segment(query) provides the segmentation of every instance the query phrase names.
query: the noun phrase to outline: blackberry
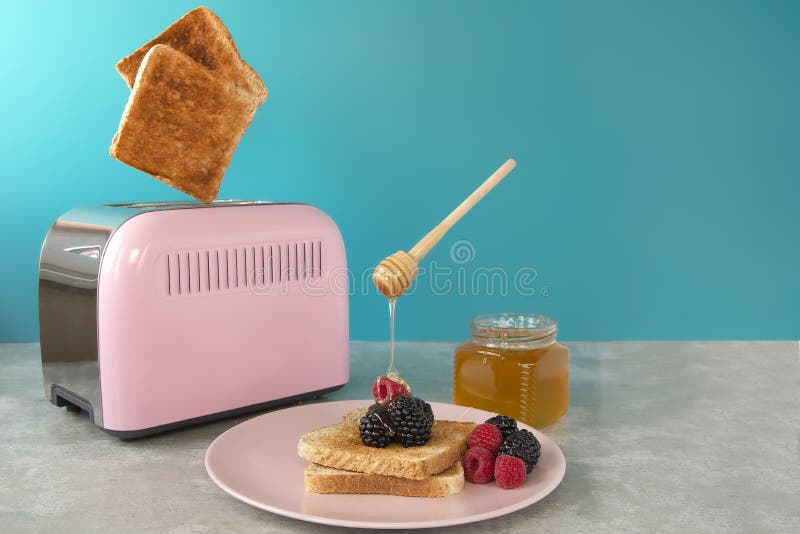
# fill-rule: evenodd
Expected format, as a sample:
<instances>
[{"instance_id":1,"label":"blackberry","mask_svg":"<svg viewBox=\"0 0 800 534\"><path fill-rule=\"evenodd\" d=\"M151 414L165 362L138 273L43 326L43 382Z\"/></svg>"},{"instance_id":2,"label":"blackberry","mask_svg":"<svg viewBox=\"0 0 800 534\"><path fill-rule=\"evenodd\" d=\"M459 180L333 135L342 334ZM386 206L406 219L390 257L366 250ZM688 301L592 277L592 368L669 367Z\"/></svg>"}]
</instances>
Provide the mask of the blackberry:
<instances>
[{"instance_id":1,"label":"blackberry","mask_svg":"<svg viewBox=\"0 0 800 534\"><path fill-rule=\"evenodd\" d=\"M517 431L517 422L513 419L509 417L501 415L497 415L485 421L487 423L496 426L500 429L503 439L504 440Z\"/></svg>"},{"instance_id":2,"label":"blackberry","mask_svg":"<svg viewBox=\"0 0 800 534\"><path fill-rule=\"evenodd\" d=\"M416 397L412 397L415 401L422 410L426 417L432 422L434 421L434 417L432 409L429 403L426 402L422 399Z\"/></svg>"},{"instance_id":3,"label":"blackberry","mask_svg":"<svg viewBox=\"0 0 800 534\"><path fill-rule=\"evenodd\" d=\"M533 468L539 460L541 449L540 443L534 435L526 429L522 429L515 432L510 435L505 440L499 451L499 455L506 455L515 456L524 461L526 468L526 473L530 473Z\"/></svg>"},{"instance_id":4,"label":"blackberry","mask_svg":"<svg viewBox=\"0 0 800 534\"><path fill-rule=\"evenodd\" d=\"M387 407L388 414L395 429L395 436L402 443L404 447L424 445L431 438L431 430L433 422L432 415L427 415L427 411L421 403L421 399L409 397L399 397L392 400Z\"/></svg>"},{"instance_id":5,"label":"blackberry","mask_svg":"<svg viewBox=\"0 0 800 534\"><path fill-rule=\"evenodd\" d=\"M363 443L368 446L380 448L383 448L389 445L395 435L395 429L391 423L391 419L385 407L378 404L371 405L365 415L360 419L359 426L359 432Z\"/></svg>"}]
</instances>

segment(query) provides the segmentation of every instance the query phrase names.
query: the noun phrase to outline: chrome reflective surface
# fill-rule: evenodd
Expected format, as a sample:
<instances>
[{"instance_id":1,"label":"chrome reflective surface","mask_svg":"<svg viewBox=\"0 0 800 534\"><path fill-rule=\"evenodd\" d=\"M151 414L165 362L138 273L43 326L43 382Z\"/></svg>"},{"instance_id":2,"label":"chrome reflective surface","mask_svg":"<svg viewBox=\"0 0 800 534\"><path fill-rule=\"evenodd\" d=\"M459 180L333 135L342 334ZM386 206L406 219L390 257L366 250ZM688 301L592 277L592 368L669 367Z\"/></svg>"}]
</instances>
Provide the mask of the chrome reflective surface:
<instances>
[{"instance_id":1,"label":"chrome reflective surface","mask_svg":"<svg viewBox=\"0 0 800 534\"><path fill-rule=\"evenodd\" d=\"M102 426L102 407L97 360L97 279L103 249L115 229L141 211L99 206L71 210L56 221L46 236L40 256L39 283L39 313L41 352L45 395L52 401L52 386L56 384L87 399L92 407L95 424Z\"/></svg>"}]
</instances>

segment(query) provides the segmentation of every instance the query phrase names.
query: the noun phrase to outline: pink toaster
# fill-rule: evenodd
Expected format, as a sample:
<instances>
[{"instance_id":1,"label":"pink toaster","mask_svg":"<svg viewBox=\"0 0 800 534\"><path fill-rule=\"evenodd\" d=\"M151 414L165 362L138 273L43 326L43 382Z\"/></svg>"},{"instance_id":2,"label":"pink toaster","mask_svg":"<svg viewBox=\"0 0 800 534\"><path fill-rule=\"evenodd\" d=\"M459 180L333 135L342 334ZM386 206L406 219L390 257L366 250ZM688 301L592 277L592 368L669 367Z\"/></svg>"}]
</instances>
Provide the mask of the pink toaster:
<instances>
[{"instance_id":1,"label":"pink toaster","mask_svg":"<svg viewBox=\"0 0 800 534\"><path fill-rule=\"evenodd\" d=\"M347 264L342 238L333 220L313 206L249 201L219 201L206 205L189 202L121 204L74 209L57 220L48 233L41 251L39 280L40 336L45 395L55 405L88 412L92 422L110 434L128 439L214 419L317 397L342 387L349 379Z\"/></svg>"}]
</instances>

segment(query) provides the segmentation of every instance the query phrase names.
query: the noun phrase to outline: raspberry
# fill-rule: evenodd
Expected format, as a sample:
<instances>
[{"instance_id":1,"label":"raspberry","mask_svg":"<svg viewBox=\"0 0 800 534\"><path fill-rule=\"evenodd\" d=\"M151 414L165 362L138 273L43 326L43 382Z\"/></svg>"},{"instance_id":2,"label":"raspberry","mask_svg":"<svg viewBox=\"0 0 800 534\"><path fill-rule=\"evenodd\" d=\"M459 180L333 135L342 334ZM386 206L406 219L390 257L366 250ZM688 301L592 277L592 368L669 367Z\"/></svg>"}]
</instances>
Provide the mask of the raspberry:
<instances>
[{"instance_id":1,"label":"raspberry","mask_svg":"<svg viewBox=\"0 0 800 534\"><path fill-rule=\"evenodd\" d=\"M499 454L505 454L517 457L523 460L526 466L526 472L530 473L539 460L541 449L540 443L532 433L526 429L521 429L511 434L504 442L500 449Z\"/></svg>"},{"instance_id":2,"label":"raspberry","mask_svg":"<svg viewBox=\"0 0 800 534\"><path fill-rule=\"evenodd\" d=\"M494 455L489 451L480 447L474 447L467 450L462 459L462 463L465 479L471 483L482 484L490 482L493 478L494 474L495 460Z\"/></svg>"},{"instance_id":3,"label":"raspberry","mask_svg":"<svg viewBox=\"0 0 800 534\"><path fill-rule=\"evenodd\" d=\"M495 461L494 476L499 487L505 489L512 489L520 486L525 480L527 475L525 462L521 459L514 456L504 455L499 455Z\"/></svg>"},{"instance_id":4,"label":"raspberry","mask_svg":"<svg viewBox=\"0 0 800 534\"><path fill-rule=\"evenodd\" d=\"M492 455L496 456L503 442L503 437L500 430L497 426L490 424L484 423L476 426L470 435L467 448L480 447L489 451Z\"/></svg>"},{"instance_id":5,"label":"raspberry","mask_svg":"<svg viewBox=\"0 0 800 534\"><path fill-rule=\"evenodd\" d=\"M376 402L383 405L387 405L394 399L400 397L408 397L411 395L409 385L395 374L391 377L383 375L377 378L373 385L372 390L373 396Z\"/></svg>"}]
</instances>

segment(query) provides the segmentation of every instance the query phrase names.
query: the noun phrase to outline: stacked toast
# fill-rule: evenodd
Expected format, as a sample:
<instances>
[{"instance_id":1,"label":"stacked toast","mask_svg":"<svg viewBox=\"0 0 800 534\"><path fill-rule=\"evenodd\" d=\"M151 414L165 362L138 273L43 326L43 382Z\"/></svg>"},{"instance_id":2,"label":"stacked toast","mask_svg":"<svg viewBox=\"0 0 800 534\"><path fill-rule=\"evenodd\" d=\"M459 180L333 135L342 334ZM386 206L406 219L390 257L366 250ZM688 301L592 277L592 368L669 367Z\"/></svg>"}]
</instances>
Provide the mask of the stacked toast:
<instances>
[{"instance_id":1,"label":"stacked toast","mask_svg":"<svg viewBox=\"0 0 800 534\"><path fill-rule=\"evenodd\" d=\"M385 494L393 495L425 497L439 497L459 493L464 487L464 475L460 459L466 448L468 438L476 424L450 421L434 421L431 431L431 438L423 446L407 447L395 442L384 448L367 447L362 442L359 432L359 420L366 411L366 407L346 415L341 423L314 430L302 436L298 444L298 455L311 463L304 471L305 486L308 492L318 493Z\"/></svg>"},{"instance_id":2,"label":"stacked toast","mask_svg":"<svg viewBox=\"0 0 800 534\"><path fill-rule=\"evenodd\" d=\"M132 90L110 149L111 156L164 182L204 202L209 202L216 198L224 174L239 141L251 122L257 109L267 99L267 90L257 73L241 58L228 30L219 18L209 8L199 7L189 12L157 36L117 63L116 68Z\"/></svg>"}]
</instances>

